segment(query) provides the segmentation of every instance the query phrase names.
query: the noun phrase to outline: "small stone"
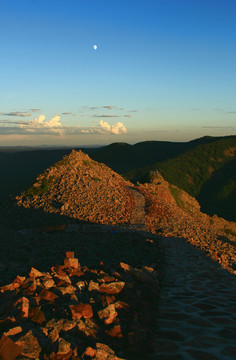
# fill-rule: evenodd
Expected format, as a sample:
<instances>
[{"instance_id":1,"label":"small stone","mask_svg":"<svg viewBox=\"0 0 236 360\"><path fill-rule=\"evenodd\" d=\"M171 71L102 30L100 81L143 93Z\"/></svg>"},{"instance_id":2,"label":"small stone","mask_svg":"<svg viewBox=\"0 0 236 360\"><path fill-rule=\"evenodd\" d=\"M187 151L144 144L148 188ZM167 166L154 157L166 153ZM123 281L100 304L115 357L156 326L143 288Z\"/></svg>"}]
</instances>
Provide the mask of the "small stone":
<instances>
[{"instance_id":1,"label":"small stone","mask_svg":"<svg viewBox=\"0 0 236 360\"><path fill-rule=\"evenodd\" d=\"M125 263L121 262L120 265L121 268L125 271L130 271L132 267L129 265Z\"/></svg>"},{"instance_id":2,"label":"small stone","mask_svg":"<svg viewBox=\"0 0 236 360\"><path fill-rule=\"evenodd\" d=\"M41 277L45 275L46 274L44 274L33 267L32 267L30 272L29 275L31 277Z\"/></svg>"},{"instance_id":3,"label":"small stone","mask_svg":"<svg viewBox=\"0 0 236 360\"><path fill-rule=\"evenodd\" d=\"M121 330L121 326L119 325L117 325L113 327L107 331L106 331L109 336L117 338L123 338L123 336Z\"/></svg>"},{"instance_id":4,"label":"small stone","mask_svg":"<svg viewBox=\"0 0 236 360\"><path fill-rule=\"evenodd\" d=\"M64 355L68 354L71 350L71 344L62 338L59 338L59 341L57 354L60 355Z\"/></svg>"},{"instance_id":5,"label":"small stone","mask_svg":"<svg viewBox=\"0 0 236 360\"><path fill-rule=\"evenodd\" d=\"M66 253L66 258L69 259L69 258L73 259L74 257L74 252L73 251L69 251L67 252Z\"/></svg>"},{"instance_id":6,"label":"small stone","mask_svg":"<svg viewBox=\"0 0 236 360\"><path fill-rule=\"evenodd\" d=\"M96 350L90 347L87 347L83 355L83 356L86 355L92 357L94 357L96 354Z\"/></svg>"},{"instance_id":7,"label":"small stone","mask_svg":"<svg viewBox=\"0 0 236 360\"><path fill-rule=\"evenodd\" d=\"M61 290L59 291L63 294L61 295L70 294L74 294L74 293L76 289L74 286L70 285L69 286L63 287L58 287L58 290Z\"/></svg>"},{"instance_id":8,"label":"small stone","mask_svg":"<svg viewBox=\"0 0 236 360\"><path fill-rule=\"evenodd\" d=\"M22 351L21 354L29 358L33 359L37 359L37 358L41 351L41 348L36 337L34 337L32 331L30 331L27 333L17 341L16 340L16 344L22 347Z\"/></svg>"},{"instance_id":9,"label":"small stone","mask_svg":"<svg viewBox=\"0 0 236 360\"><path fill-rule=\"evenodd\" d=\"M103 307L105 307L113 303L114 303L115 299L116 299L115 296L111 295L113 296L106 296L102 295L100 299L100 300L102 303Z\"/></svg>"},{"instance_id":10,"label":"small stone","mask_svg":"<svg viewBox=\"0 0 236 360\"><path fill-rule=\"evenodd\" d=\"M120 282L113 282L106 284L104 284L100 285L99 290L100 293L111 294L119 294L121 292L125 285L125 282L118 281Z\"/></svg>"},{"instance_id":11,"label":"small stone","mask_svg":"<svg viewBox=\"0 0 236 360\"><path fill-rule=\"evenodd\" d=\"M73 320L76 319L80 320L83 316L86 320L86 318L90 318L93 317L93 313L92 308L90 304L81 304L77 305L71 305L69 306L72 314L72 318Z\"/></svg>"},{"instance_id":12,"label":"small stone","mask_svg":"<svg viewBox=\"0 0 236 360\"><path fill-rule=\"evenodd\" d=\"M29 317L31 320L32 321L41 325L46 319L45 318L44 314L40 308L38 307L34 307L36 308L31 308L29 313Z\"/></svg>"},{"instance_id":13,"label":"small stone","mask_svg":"<svg viewBox=\"0 0 236 360\"><path fill-rule=\"evenodd\" d=\"M14 360L17 356L21 354L21 347L14 342L9 338L7 336L3 335L0 340L0 357L4 360Z\"/></svg>"},{"instance_id":14,"label":"small stone","mask_svg":"<svg viewBox=\"0 0 236 360\"><path fill-rule=\"evenodd\" d=\"M61 328L62 330L67 331L68 331L72 329L76 326L78 322L75 320L64 320L63 324Z\"/></svg>"},{"instance_id":15,"label":"small stone","mask_svg":"<svg viewBox=\"0 0 236 360\"><path fill-rule=\"evenodd\" d=\"M55 286L55 284L53 280L54 279L45 279L47 280L43 281L43 286L47 289L48 289Z\"/></svg>"},{"instance_id":16,"label":"small stone","mask_svg":"<svg viewBox=\"0 0 236 360\"><path fill-rule=\"evenodd\" d=\"M74 258L66 258L64 261L64 265L67 267L71 267L76 269L80 266L79 265L78 259Z\"/></svg>"},{"instance_id":17,"label":"small stone","mask_svg":"<svg viewBox=\"0 0 236 360\"><path fill-rule=\"evenodd\" d=\"M6 332L4 332L4 335L7 336L13 336L20 333L21 331L22 333L22 329L21 326L17 326L13 328L12 328Z\"/></svg>"},{"instance_id":18,"label":"small stone","mask_svg":"<svg viewBox=\"0 0 236 360\"><path fill-rule=\"evenodd\" d=\"M113 323L116 318L118 314L117 315L116 309L114 304L110 304L104 309L98 312L98 315L100 319L104 321L105 324L109 324Z\"/></svg>"},{"instance_id":19,"label":"small stone","mask_svg":"<svg viewBox=\"0 0 236 360\"><path fill-rule=\"evenodd\" d=\"M21 311L21 313L22 317L27 318L29 313L29 300L25 297L23 297L19 299L14 303L14 305L17 309Z\"/></svg>"},{"instance_id":20,"label":"small stone","mask_svg":"<svg viewBox=\"0 0 236 360\"><path fill-rule=\"evenodd\" d=\"M85 282L84 281L80 281L75 284L78 286L79 290L84 290L85 286Z\"/></svg>"},{"instance_id":21,"label":"small stone","mask_svg":"<svg viewBox=\"0 0 236 360\"><path fill-rule=\"evenodd\" d=\"M43 289L39 295L39 297L40 299L52 302L54 302L54 301L58 296L52 292L46 289Z\"/></svg>"},{"instance_id":22,"label":"small stone","mask_svg":"<svg viewBox=\"0 0 236 360\"><path fill-rule=\"evenodd\" d=\"M97 283L91 280L89 283L88 290L91 291L99 291L99 283Z\"/></svg>"},{"instance_id":23,"label":"small stone","mask_svg":"<svg viewBox=\"0 0 236 360\"><path fill-rule=\"evenodd\" d=\"M14 283L19 283L17 284L23 285L21 284L25 281L26 277L22 277L17 275L17 276L14 281Z\"/></svg>"}]
</instances>

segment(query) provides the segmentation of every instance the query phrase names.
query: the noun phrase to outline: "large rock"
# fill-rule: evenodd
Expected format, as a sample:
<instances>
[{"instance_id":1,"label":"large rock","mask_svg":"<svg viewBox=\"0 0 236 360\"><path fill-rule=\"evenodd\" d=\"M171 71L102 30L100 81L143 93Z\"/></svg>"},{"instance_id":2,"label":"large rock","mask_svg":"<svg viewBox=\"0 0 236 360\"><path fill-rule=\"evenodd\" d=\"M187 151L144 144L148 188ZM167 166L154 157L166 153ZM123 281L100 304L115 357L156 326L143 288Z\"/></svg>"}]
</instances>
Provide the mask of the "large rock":
<instances>
[{"instance_id":1,"label":"large rock","mask_svg":"<svg viewBox=\"0 0 236 360\"><path fill-rule=\"evenodd\" d=\"M21 355L23 355L31 359L37 359L41 351L41 348L36 337L33 335L32 331L30 331L27 333L19 339L16 343L18 345L22 348Z\"/></svg>"},{"instance_id":2,"label":"large rock","mask_svg":"<svg viewBox=\"0 0 236 360\"><path fill-rule=\"evenodd\" d=\"M20 346L12 341L11 339L4 335L3 335L0 340L0 358L3 360L14 360L17 356L21 354L22 351L21 346Z\"/></svg>"}]
</instances>

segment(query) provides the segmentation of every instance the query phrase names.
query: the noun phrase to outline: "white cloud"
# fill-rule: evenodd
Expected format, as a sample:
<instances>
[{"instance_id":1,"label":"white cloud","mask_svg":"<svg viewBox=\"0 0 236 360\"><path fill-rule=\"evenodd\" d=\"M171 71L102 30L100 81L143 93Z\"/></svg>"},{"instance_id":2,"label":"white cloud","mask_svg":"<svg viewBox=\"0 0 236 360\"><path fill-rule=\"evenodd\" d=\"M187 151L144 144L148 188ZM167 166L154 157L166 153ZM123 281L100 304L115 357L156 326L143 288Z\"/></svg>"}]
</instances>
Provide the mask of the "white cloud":
<instances>
[{"instance_id":1,"label":"white cloud","mask_svg":"<svg viewBox=\"0 0 236 360\"><path fill-rule=\"evenodd\" d=\"M59 134L61 135L62 133L61 129L62 125L60 121L60 115L56 115L48 121L45 121L45 117L44 115L40 115L40 116L31 121L27 121L23 123L19 123L18 127L27 130L25 131L34 132L38 132L38 130L42 130L43 133L48 132Z\"/></svg>"},{"instance_id":2,"label":"white cloud","mask_svg":"<svg viewBox=\"0 0 236 360\"><path fill-rule=\"evenodd\" d=\"M14 121L0 120L0 135L14 134L19 135L65 135L88 134L94 134L99 135L110 134L117 135L126 134L127 132L125 125L121 122L111 125L109 123L102 120L98 124L94 122L93 126L87 127L81 127L80 125L74 126L62 126L60 119L60 115L57 114L49 120L47 122L45 116L42 114L33 120L25 121Z\"/></svg>"},{"instance_id":3,"label":"white cloud","mask_svg":"<svg viewBox=\"0 0 236 360\"><path fill-rule=\"evenodd\" d=\"M100 126L102 130L104 130L106 132L117 135L123 134L127 133L127 130L122 122L117 122L117 123L113 125L110 125L102 120L99 123Z\"/></svg>"}]
</instances>

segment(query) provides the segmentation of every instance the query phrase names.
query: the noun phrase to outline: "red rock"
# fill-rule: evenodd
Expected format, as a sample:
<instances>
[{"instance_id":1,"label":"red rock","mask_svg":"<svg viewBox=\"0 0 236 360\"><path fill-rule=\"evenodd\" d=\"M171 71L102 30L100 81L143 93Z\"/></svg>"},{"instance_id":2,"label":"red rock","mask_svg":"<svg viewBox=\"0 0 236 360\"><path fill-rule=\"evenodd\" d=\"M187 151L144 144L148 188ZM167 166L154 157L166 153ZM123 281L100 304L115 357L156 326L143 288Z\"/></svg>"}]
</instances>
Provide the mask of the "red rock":
<instances>
[{"instance_id":1,"label":"red rock","mask_svg":"<svg viewBox=\"0 0 236 360\"><path fill-rule=\"evenodd\" d=\"M84 272L80 269L82 268L73 268L72 270L71 268L70 275L71 276L80 277L84 275Z\"/></svg>"},{"instance_id":2,"label":"red rock","mask_svg":"<svg viewBox=\"0 0 236 360\"><path fill-rule=\"evenodd\" d=\"M116 311L115 306L114 304L110 304L104 309L98 312L98 315L100 319L104 321L105 324L109 324L113 323L117 316L118 315Z\"/></svg>"},{"instance_id":3,"label":"red rock","mask_svg":"<svg viewBox=\"0 0 236 360\"><path fill-rule=\"evenodd\" d=\"M6 360L14 360L17 356L21 354L21 347L15 343L9 338L7 336L3 335L0 340L0 355L1 359Z\"/></svg>"},{"instance_id":4,"label":"red rock","mask_svg":"<svg viewBox=\"0 0 236 360\"><path fill-rule=\"evenodd\" d=\"M66 252L66 258L69 258L67 259L72 258L70 259L74 258L74 252L73 251L70 251Z\"/></svg>"},{"instance_id":5,"label":"red rock","mask_svg":"<svg viewBox=\"0 0 236 360\"><path fill-rule=\"evenodd\" d=\"M103 279L105 282L114 282L116 279L114 277L104 276Z\"/></svg>"},{"instance_id":6,"label":"red rock","mask_svg":"<svg viewBox=\"0 0 236 360\"><path fill-rule=\"evenodd\" d=\"M43 300L48 300L46 301L54 302L54 301L58 296L52 292L46 289L43 289L39 295L39 298Z\"/></svg>"},{"instance_id":7,"label":"red rock","mask_svg":"<svg viewBox=\"0 0 236 360\"><path fill-rule=\"evenodd\" d=\"M27 277L22 277L17 275L17 276L13 282L16 283L18 283L19 285L23 285L22 284L26 278Z\"/></svg>"},{"instance_id":8,"label":"red rock","mask_svg":"<svg viewBox=\"0 0 236 360\"><path fill-rule=\"evenodd\" d=\"M113 282L106 284L104 284L100 285L99 290L100 293L111 294L119 294L121 292L125 285L125 282L118 281L120 282Z\"/></svg>"},{"instance_id":9,"label":"red rock","mask_svg":"<svg viewBox=\"0 0 236 360\"><path fill-rule=\"evenodd\" d=\"M4 332L4 335L7 336L12 336L17 334L21 332L22 332L22 330L21 326L17 326L13 328L12 328L6 332Z\"/></svg>"},{"instance_id":10,"label":"red rock","mask_svg":"<svg viewBox=\"0 0 236 360\"><path fill-rule=\"evenodd\" d=\"M72 314L72 319L81 319L81 317L87 318L91 318L93 317L93 313L92 308L90 304L80 304L78 305L71 305L69 306Z\"/></svg>"},{"instance_id":11,"label":"red rock","mask_svg":"<svg viewBox=\"0 0 236 360\"><path fill-rule=\"evenodd\" d=\"M80 281L76 283L76 287L77 285L79 289L82 290L85 288L85 282L84 281Z\"/></svg>"},{"instance_id":12,"label":"red rock","mask_svg":"<svg viewBox=\"0 0 236 360\"><path fill-rule=\"evenodd\" d=\"M18 283L12 283L1 287L0 290L1 293L4 293L6 291L13 291L20 286Z\"/></svg>"},{"instance_id":13,"label":"red rock","mask_svg":"<svg viewBox=\"0 0 236 360\"><path fill-rule=\"evenodd\" d=\"M29 300L25 297L21 297L23 298L18 299L14 304L15 307L21 311L21 313L22 317L27 318L29 313Z\"/></svg>"},{"instance_id":14,"label":"red rock","mask_svg":"<svg viewBox=\"0 0 236 360\"><path fill-rule=\"evenodd\" d=\"M96 350L90 347L87 347L83 355L83 356L86 355L92 357L94 357L96 354Z\"/></svg>"},{"instance_id":15,"label":"red rock","mask_svg":"<svg viewBox=\"0 0 236 360\"><path fill-rule=\"evenodd\" d=\"M111 295L113 296L106 296L102 295L100 299L100 300L102 303L103 307L105 307L113 303L114 303L115 299L115 296Z\"/></svg>"},{"instance_id":16,"label":"red rock","mask_svg":"<svg viewBox=\"0 0 236 360\"><path fill-rule=\"evenodd\" d=\"M121 326L119 325L117 325L113 327L107 331L106 331L109 336L119 338L123 338L123 336L121 330Z\"/></svg>"},{"instance_id":17,"label":"red rock","mask_svg":"<svg viewBox=\"0 0 236 360\"><path fill-rule=\"evenodd\" d=\"M99 291L99 283L95 282L92 280L89 282L88 291Z\"/></svg>"},{"instance_id":18,"label":"red rock","mask_svg":"<svg viewBox=\"0 0 236 360\"><path fill-rule=\"evenodd\" d=\"M30 272L29 275L31 277L41 277L45 275L45 274L42 273L36 269L32 267Z\"/></svg>"},{"instance_id":19,"label":"red rock","mask_svg":"<svg viewBox=\"0 0 236 360\"><path fill-rule=\"evenodd\" d=\"M40 309L39 307L34 307L36 308L31 308L29 313L29 317L31 320L32 321L41 325L46 319L45 318L44 314Z\"/></svg>"},{"instance_id":20,"label":"red rock","mask_svg":"<svg viewBox=\"0 0 236 360\"><path fill-rule=\"evenodd\" d=\"M21 346L22 348L21 355L23 355L29 358L33 359L37 359L40 352L41 352L41 348L36 337L34 337L32 331L30 331L27 333L19 339L16 343L16 344Z\"/></svg>"},{"instance_id":21,"label":"red rock","mask_svg":"<svg viewBox=\"0 0 236 360\"><path fill-rule=\"evenodd\" d=\"M62 338L59 338L58 345L58 349L57 354L60 355L65 355L71 352L71 344Z\"/></svg>"},{"instance_id":22,"label":"red rock","mask_svg":"<svg viewBox=\"0 0 236 360\"><path fill-rule=\"evenodd\" d=\"M79 264L78 259L74 258L66 258L64 261L64 265L67 267L78 268L79 266Z\"/></svg>"},{"instance_id":23,"label":"red rock","mask_svg":"<svg viewBox=\"0 0 236 360\"><path fill-rule=\"evenodd\" d=\"M121 262L120 265L121 268L125 271L130 271L131 268L133 268L129 265L125 263Z\"/></svg>"},{"instance_id":24,"label":"red rock","mask_svg":"<svg viewBox=\"0 0 236 360\"><path fill-rule=\"evenodd\" d=\"M118 301L114 303L115 308L118 310L124 310L124 309L126 310L130 308L129 304L125 303L127 302L120 301Z\"/></svg>"}]
</instances>

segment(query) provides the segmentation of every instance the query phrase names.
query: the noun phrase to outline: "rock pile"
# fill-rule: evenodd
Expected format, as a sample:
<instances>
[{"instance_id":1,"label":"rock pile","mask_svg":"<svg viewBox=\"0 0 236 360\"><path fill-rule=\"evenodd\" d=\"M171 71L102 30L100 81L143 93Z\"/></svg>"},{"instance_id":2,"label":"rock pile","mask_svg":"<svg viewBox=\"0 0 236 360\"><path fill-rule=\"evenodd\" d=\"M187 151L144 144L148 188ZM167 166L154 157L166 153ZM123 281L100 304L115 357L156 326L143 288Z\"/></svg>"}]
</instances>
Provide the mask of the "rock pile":
<instances>
[{"instance_id":1,"label":"rock pile","mask_svg":"<svg viewBox=\"0 0 236 360\"><path fill-rule=\"evenodd\" d=\"M201 212L198 202L184 191L170 185L159 175L158 179L149 184L139 185L138 190L145 196L146 202L146 226L149 231L156 234L167 237L179 237L187 239L193 245L199 247L207 252L213 258L229 271L236 274L236 252L235 248L236 240L236 224L219 218L216 216L211 217ZM171 189L174 189L174 197L171 191Z\"/></svg>"},{"instance_id":2,"label":"rock pile","mask_svg":"<svg viewBox=\"0 0 236 360\"><path fill-rule=\"evenodd\" d=\"M41 209L49 213L68 216L68 217L94 223L111 224L129 223L133 207L133 198L129 188L132 184L124 179L119 175L105 165L92 160L89 156L81 151L78 152L73 150L70 154L38 176L32 187L16 198L18 205L28 208Z\"/></svg>"},{"instance_id":3,"label":"rock pile","mask_svg":"<svg viewBox=\"0 0 236 360\"><path fill-rule=\"evenodd\" d=\"M74 252L67 252L63 265L57 265L52 267L50 272L41 272L32 267L28 277L17 276L12 283L0 288L1 295L0 302L0 328L2 335L0 342L0 357L4 360L25 359L43 359L47 360L74 359L101 359L118 360L123 358L136 359L148 359L151 352L154 337L153 318L156 314L156 305L159 294L159 281L162 275L161 271L147 266L136 268L124 263L120 263L119 268L113 271L101 263L99 268L91 269L80 265L78 259L74 257Z\"/></svg>"}]
</instances>

